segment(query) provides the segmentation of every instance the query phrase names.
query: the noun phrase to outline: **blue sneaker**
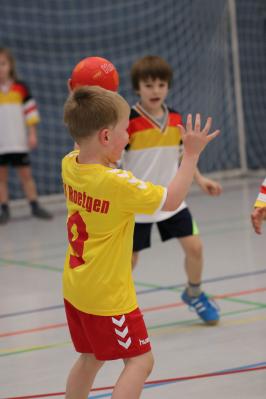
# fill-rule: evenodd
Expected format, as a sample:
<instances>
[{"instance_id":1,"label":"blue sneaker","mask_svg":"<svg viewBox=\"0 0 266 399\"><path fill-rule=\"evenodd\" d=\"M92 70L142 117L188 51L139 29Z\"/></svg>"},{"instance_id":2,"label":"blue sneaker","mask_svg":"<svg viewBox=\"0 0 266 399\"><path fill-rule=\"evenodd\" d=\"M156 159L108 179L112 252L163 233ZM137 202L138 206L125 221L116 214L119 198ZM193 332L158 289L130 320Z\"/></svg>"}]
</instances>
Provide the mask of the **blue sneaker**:
<instances>
[{"instance_id":1,"label":"blue sneaker","mask_svg":"<svg viewBox=\"0 0 266 399\"><path fill-rule=\"evenodd\" d=\"M181 298L191 309L195 310L198 315L206 324L211 325L216 325L220 319L219 310L215 302L209 299L204 292L201 293L199 297L191 297L187 294L187 290L186 290L182 293Z\"/></svg>"}]
</instances>

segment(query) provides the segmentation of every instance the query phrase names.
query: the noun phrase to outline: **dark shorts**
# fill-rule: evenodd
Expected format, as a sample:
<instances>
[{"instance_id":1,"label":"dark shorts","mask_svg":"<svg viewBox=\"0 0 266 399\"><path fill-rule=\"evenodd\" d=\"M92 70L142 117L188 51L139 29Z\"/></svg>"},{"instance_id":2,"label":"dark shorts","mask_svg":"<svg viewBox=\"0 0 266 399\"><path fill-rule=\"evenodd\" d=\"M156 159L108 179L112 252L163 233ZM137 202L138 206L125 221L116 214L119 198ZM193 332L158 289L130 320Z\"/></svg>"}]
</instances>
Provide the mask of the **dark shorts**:
<instances>
[{"instance_id":1,"label":"dark shorts","mask_svg":"<svg viewBox=\"0 0 266 399\"><path fill-rule=\"evenodd\" d=\"M198 228L196 223L193 219L191 214L188 208L186 208L169 218L165 220L156 223L160 234L161 240L164 241L168 240L172 238L181 238L185 237L199 234ZM151 230L154 223L136 223L135 225L133 243L133 251L136 252L151 247Z\"/></svg>"},{"instance_id":2,"label":"dark shorts","mask_svg":"<svg viewBox=\"0 0 266 399\"><path fill-rule=\"evenodd\" d=\"M30 166L30 158L28 153L9 153L5 154L0 154L0 166L10 166L17 167Z\"/></svg>"},{"instance_id":3,"label":"dark shorts","mask_svg":"<svg viewBox=\"0 0 266 399\"><path fill-rule=\"evenodd\" d=\"M71 337L76 351L80 353L93 353L98 360L106 360L125 359L141 355L151 350L150 342L142 314L138 308L128 314L109 316L101 316L93 315L82 312L76 308L66 300L64 300L66 316Z\"/></svg>"}]
</instances>

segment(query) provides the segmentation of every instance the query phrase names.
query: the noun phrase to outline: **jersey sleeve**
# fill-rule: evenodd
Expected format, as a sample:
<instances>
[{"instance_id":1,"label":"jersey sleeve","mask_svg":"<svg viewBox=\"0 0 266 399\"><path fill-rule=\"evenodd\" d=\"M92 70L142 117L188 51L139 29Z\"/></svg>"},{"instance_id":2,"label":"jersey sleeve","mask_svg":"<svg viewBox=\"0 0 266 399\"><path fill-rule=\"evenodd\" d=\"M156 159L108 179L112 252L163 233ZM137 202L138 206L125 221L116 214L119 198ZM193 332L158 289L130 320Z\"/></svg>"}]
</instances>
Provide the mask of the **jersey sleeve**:
<instances>
[{"instance_id":1,"label":"jersey sleeve","mask_svg":"<svg viewBox=\"0 0 266 399\"><path fill-rule=\"evenodd\" d=\"M167 189L161 186L152 184L151 182L145 182L141 180L136 178L131 172L124 170L116 169L109 171L115 175L117 189L117 193L116 197L118 202L118 205L121 210L125 212L143 214L152 214L161 209L165 201L167 194Z\"/></svg>"},{"instance_id":2,"label":"jersey sleeve","mask_svg":"<svg viewBox=\"0 0 266 399\"><path fill-rule=\"evenodd\" d=\"M259 192L258 196L254 205L254 207L266 207L266 178L265 178L260 188L260 192Z\"/></svg>"},{"instance_id":3,"label":"jersey sleeve","mask_svg":"<svg viewBox=\"0 0 266 399\"><path fill-rule=\"evenodd\" d=\"M27 86L24 82L19 82L18 84L20 85L21 89L22 99L22 103L25 121L27 126L29 126L37 124L40 122L40 118L36 103L29 90Z\"/></svg>"}]
</instances>

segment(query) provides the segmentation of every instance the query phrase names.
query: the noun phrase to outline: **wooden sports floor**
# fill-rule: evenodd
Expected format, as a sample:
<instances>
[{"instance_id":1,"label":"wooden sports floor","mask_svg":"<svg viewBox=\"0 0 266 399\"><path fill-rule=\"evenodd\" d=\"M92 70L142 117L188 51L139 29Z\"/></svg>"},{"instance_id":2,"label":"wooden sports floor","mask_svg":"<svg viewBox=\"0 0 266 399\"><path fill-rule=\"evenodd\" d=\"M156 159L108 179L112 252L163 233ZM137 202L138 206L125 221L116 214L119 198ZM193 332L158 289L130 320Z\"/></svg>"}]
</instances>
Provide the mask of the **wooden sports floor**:
<instances>
[{"instance_id":1,"label":"wooden sports floor","mask_svg":"<svg viewBox=\"0 0 266 399\"><path fill-rule=\"evenodd\" d=\"M183 265L183 255L176 239L162 244L155 228L153 232L153 248L143 252L134 276L140 306L144 314L152 343L156 364L142 395L142 399L196 399L247 399L266 398L266 224L262 235L258 236L252 231L249 215L262 179L225 181L222 197L210 198L194 190L188 199L189 206L199 225L205 250L204 288L207 293L213 295L221 310L221 323L215 327L205 326L179 299L186 280ZM71 344L62 303L61 288L61 276L66 246L65 210L63 201L48 202L47 207L55 213L55 220L48 222L36 220L29 217L27 208L14 206L12 222L0 228L0 398L63 398L67 374L77 356ZM98 375L90 398L111 398L111 388L122 368L122 361L107 363Z\"/></svg>"}]
</instances>

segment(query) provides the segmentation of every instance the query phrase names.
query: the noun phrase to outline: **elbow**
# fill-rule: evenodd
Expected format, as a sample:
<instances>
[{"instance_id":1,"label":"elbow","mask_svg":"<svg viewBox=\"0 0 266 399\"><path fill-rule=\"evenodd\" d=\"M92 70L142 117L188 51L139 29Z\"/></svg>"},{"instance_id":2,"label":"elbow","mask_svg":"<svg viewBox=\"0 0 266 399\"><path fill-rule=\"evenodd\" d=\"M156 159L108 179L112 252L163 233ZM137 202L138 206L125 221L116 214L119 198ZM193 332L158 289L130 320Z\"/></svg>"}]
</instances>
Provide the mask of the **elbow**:
<instances>
[{"instance_id":1,"label":"elbow","mask_svg":"<svg viewBox=\"0 0 266 399\"><path fill-rule=\"evenodd\" d=\"M166 199L165 203L162 209L162 211L174 211L181 205L182 201L181 200L177 201L179 200L172 201L174 200L171 201L167 199Z\"/></svg>"}]
</instances>

